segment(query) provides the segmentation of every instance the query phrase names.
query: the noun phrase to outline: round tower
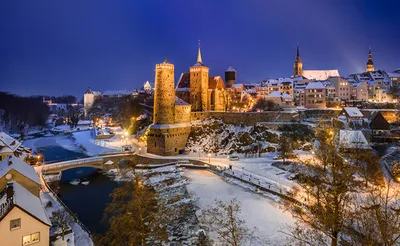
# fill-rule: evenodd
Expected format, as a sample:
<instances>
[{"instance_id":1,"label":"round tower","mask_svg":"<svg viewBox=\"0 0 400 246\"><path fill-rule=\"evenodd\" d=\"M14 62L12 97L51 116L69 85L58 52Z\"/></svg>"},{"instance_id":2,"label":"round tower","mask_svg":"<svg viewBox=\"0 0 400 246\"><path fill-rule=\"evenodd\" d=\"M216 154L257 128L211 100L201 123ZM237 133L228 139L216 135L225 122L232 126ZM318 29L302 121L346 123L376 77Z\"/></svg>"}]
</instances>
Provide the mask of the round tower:
<instances>
[{"instance_id":1,"label":"round tower","mask_svg":"<svg viewBox=\"0 0 400 246\"><path fill-rule=\"evenodd\" d=\"M234 68L230 67L225 71L225 78L226 88L228 88L232 87L232 85L236 83L236 72Z\"/></svg>"},{"instance_id":2,"label":"round tower","mask_svg":"<svg viewBox=\"0 0 400 246\"><path fill-rule=\"evenodd\" d=\"M156 65L155 70L155 83L154 106L154 111L153 124L174 124L174 112L175 100L174 77L174 65L168 62L168 58L166 58L164 62Z\"/></svg>"}]
</instances>

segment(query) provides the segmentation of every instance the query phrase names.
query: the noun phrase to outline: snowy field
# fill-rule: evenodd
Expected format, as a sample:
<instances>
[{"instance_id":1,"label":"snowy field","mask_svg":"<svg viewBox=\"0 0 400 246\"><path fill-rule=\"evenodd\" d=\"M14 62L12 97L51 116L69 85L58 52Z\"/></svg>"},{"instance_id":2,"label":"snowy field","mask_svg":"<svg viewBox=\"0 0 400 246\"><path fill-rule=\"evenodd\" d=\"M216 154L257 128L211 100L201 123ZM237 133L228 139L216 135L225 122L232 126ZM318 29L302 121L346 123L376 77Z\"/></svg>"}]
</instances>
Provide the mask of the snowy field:
<instances>
[{"instance_id":1,"label":"snowy field","mask_svg":"<svg viewBox=\"0 0 400 246\"><path fill-rule=\"evenodd\" d=\"M257 236L263 240L267 240L269 242L263 245L285 245L285 240L286 236L279 231L285 230L286 226L293 224L294 221L289 213L282 210L279 204L263 196L247 191L243 188L228 183L218 176L210 172L203 170L185 170L185 174L189 179L189 183L187 186L188 191L193 193L194 198L198 198L198 204L200 208L204 208L208 205L214 204L215 198L226 202L231 200L234 198L241 202L242 214L242 219L245 220L249 228L257 227Z\"/></svg>"}]
</instances>

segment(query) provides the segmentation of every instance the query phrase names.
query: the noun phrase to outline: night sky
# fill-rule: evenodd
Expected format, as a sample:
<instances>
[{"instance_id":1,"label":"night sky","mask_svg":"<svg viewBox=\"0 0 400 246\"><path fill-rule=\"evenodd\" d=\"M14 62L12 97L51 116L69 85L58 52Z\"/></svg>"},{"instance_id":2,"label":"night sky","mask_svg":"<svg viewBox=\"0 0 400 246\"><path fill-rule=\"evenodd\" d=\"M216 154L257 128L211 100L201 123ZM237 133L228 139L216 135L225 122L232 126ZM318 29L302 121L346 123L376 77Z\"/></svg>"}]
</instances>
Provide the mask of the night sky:
<instances>
[{"instance_id":1,"label":"night sky","mask_svg":"<svg viewBox=\"0 0 400 246\"><path fill-rule=\"evenodd\" d=\"M95 90L118 89L131 89L142 86L146 80L154 81L154 65L164 60L166 55L175 66L175 78L196 62L198 40L201 40L203 61L210 69L210 75L221 75L229 65L237 69L238 81L255 82L266 78L292 76L296 45L298 41L304 69L339 69L340 75L364 71L367 59L368 47L372 47L375 68L391 71L400 67L400 1L379 0L337 0L333 1L319 0L281 0L277 1L261 0L125 0L40 0L36 1L4 0L0 4L0 90L25 95L53 95L72 94L81 97L88 86Z\"/></svg>"}]
</instances>

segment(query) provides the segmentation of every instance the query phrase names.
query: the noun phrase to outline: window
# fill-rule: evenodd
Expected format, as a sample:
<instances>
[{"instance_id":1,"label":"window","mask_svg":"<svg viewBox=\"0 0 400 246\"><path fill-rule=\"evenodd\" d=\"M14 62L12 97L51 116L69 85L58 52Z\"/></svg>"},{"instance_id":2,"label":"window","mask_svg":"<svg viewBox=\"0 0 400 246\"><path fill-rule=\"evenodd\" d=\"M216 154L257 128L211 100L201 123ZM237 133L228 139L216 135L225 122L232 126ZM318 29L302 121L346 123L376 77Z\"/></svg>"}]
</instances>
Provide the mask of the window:
<instances>
[{"instance_id":1,"label":"window","mask_svg":"<svg viewBox=\"0 0 400 246\"><path fill-rule=\"evenodd\" d=\"M19 218L17 219L11 220L10 223L10 230L15 230L20 228L21 226L21 219Z\"/></svg>"},{"instance_id":2,"label":"window","mask_svg":"<svg viewBox=\"0 0 400 246\"><path fill-rule=\"evenodd\" d=\"M36 232L38 233L34 233L23 237L23 244L21 245L28 245L39 242L40 240L40 232Z\"/></svg>"}]
</instances>

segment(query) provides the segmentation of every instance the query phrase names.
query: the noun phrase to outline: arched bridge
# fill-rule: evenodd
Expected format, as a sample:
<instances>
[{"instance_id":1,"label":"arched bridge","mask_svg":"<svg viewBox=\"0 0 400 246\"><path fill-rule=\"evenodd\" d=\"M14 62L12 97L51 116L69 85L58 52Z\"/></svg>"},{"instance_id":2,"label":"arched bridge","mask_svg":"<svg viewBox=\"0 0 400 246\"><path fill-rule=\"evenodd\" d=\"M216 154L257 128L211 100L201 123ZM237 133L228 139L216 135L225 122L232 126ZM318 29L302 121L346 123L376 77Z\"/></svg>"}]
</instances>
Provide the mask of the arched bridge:
<instances>
[{"instance_id":1,"label":"arched bridge","mask_svg":"<svg viewBox=\"0 0 400 246\"><path fill-rule=\"evenodd\" d=\"M45 165L41 166L41 170L43 173L50 172L57 172L75 168L82 167L91 167L106 170L115 167L114 163L115 164L125 160L133 160L136 154L130 153L112 153L114 154L109 154L86 158L77 159L68 161L64 161Z\"/></svg>"}]
</instances>

